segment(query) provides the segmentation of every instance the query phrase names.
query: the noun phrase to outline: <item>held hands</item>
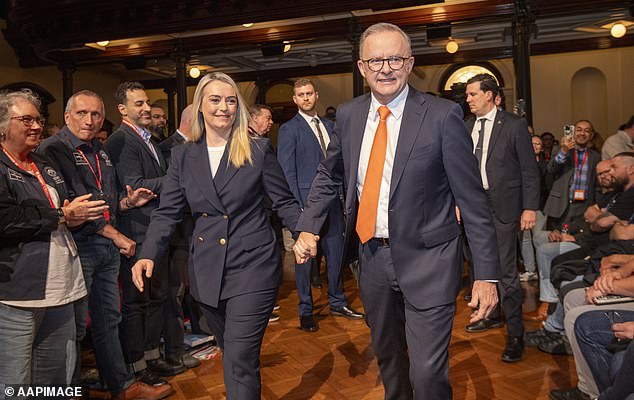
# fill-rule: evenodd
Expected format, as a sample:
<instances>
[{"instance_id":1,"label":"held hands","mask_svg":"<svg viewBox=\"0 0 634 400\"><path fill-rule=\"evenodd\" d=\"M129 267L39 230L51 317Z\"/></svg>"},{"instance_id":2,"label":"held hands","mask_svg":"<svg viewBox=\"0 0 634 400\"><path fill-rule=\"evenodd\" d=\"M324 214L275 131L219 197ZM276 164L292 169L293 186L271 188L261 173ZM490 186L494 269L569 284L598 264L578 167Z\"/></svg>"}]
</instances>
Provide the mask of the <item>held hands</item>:
<instances>
[{"instance_id":1,"label":"held hands","mask_svg":"<svg viewBox=\"0 0 634 400\"><path fill-rule=\"evenodd\" d=\"M488 317L495 307L498 302L498 296L495 282L489 282L481 280L476 280L473 285L472 294L472 299L468 306L475 310L471 313L470 324Z\"/></svg>"},{"instance_id":2,"label":"held hands","mask_svg":"<svg viewBox=\"0 0 634 400\"><path fill-rule=\"evenodd\" d=\"M68 226L71 227L75 227L80 225L86 221L92 220L96 220L102 217L104 212L109 208L106 204L104 200L98 200L90 201L88 200L93 194L86 194L75 198L72 202L66 199L61 207Z\"/></svg>"},{"instance_id":3,"label":"held hands","mask_svg":"<svg viewBox=\"0 0 634 400\"><path fill-rule=\"evenodd\" d=\"M520 226L522 231L534 229L536 222L536 211L534 210L524 210L522 213L521 217Z\"/></svg>"},{"instance_id":4,"label":"held hands","mask_svg":"<svg viewBox=\"0 0 634 400\"><path fill-rule=\"evenodd\" d=\"M149 259L139 259L134 265L131 270L132 274L132 281L139 291L142 292L144 291L144 286L143 271L145 271L145 276L149 279L152 275L154 266L154 262Z\"/></svg>"},{"instance_id":5,"label":"held hands","mask_svg":"<svg viewBox=\"0 0 634 400\"><path fill-rule=\"evenodd\" d=\"M634 321L629 321L631 322L617 323L612 325L612 329L616 338L623 339L634 339Z\"/></svg>"},{"instance_id":6,"label":"held hands","mask_svg":"<svg viewBox=\"0 0 634 400\"><path fill-rule=\"evenodd\" d=\"M127 197L127 201L126 205L130 205L132 207L141 207L146 204L153 199L158 196L150 190L145 188L139 188L133 191L130 185L126 185Z\"/></svg>"},{"instance_id":7,"label":"held hands","mask_svg":"<svg viewBox=\"0 0 634 400\"><path fill-rule=\"evenodd\" d=\"M311 258L316 256L317 252L317 244L319 240L319 236L308 232L300 232L299 236L294 245L293 250L295 254L297 264L303 264L307 262Z\"/></svg>"}]
</instances>

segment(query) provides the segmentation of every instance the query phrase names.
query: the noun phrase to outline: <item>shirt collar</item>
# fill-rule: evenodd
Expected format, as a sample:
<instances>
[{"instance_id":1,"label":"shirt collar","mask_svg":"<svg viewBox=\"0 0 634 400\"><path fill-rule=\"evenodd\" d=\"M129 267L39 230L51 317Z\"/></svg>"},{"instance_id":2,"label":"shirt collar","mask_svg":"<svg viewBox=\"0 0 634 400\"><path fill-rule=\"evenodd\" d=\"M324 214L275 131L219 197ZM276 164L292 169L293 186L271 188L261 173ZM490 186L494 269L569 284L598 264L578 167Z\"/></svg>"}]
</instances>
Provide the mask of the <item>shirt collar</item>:
<instances>
[{"instance_id":1,"label":"shirt collar","mask_svg":"<svg viewBox=\"0 0 634 400\"><path fill-rule=\"evenodd\" d=\"M386 105L390 110L391 113L397 120L401 118L409 91L409 85L406 85L402 91L396 98ZM370 118L374 119L379 118L378 109L382 104L375 97L373 93L371 97L370 112Z\"/></svg>"},{"instance_id":2,"label":"shirt collar","mask_svg":"<svg viewBox=\"0 0 634 400\"><path fill-rule=\"evenodd\" d=\"M480 117L477 118L477 121L480 121L482 119L484 119L488 121L494 121L497 113L497 107L493 107L491 111L490 111L486 114L484 116Z\"/></svg>"},{"instance_id":3,"label":"shirt collar","mask_svg":"<svg viewBox=\"0 0 634 400\"><path fill-rule=\"evenodd\" d=\"M181 132L177 129L176 132L178 134L186 141L188 140L188 137Z\"/></svg>"},{"instance_id":4,"label":"shirt collar","mask_svg":"<svg viewBox=\"0 0 634 400\"><path fill-rule=\"evenodd\" d=\"M76 149L85 146L91 151L97 150L96 143L99 140L93 139L90 143L86 143L86 142L80 139L71 132L65 124L58 134L62 138L66 140Z\"/></svg>"},{"instance_id":5,"label":"shirt collar","mask_svg":"<svg viewBox=\"0 0 634 400\"><path fill-rule=\"evenodd\" d=\"M309 125L311 124L313 119L316 117L319 119L318 115L316 114L314 117L307 114L300 109L298 109L298 113L306 120Z\"/></svg>"}]
</instances>

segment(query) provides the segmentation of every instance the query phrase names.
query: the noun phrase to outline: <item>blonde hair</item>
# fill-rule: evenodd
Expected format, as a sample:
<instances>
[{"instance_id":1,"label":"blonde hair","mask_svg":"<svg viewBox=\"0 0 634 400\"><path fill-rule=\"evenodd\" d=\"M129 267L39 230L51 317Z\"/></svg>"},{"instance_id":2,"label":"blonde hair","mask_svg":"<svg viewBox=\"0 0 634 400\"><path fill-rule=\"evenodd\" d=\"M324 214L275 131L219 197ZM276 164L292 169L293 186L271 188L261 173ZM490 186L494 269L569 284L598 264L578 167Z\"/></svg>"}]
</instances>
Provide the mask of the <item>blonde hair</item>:
<instances>
[{"instance_id":1,"label":"blonde hair","mask_svg":"<svg viewBox=\"0 0 634 400\"><path fill-rule=\"evenodd\" d=\"M236 113L236 117L232 126L229 143L229 155L228 160L235 168L239 168L247 163L252 164L251 144L251 140L248 130L248 125L249 119L248 108L235 82L232 78L225 74L220 72L214 72L204 76L200 81L195 91L192 106L192 124L189 139L193 142L200 140L205 128L204 114L200 111L203 99L203 92L207 85L213 81L220 81L229 84L235 91L238 101Z\"/></svg>"}]
</instances>

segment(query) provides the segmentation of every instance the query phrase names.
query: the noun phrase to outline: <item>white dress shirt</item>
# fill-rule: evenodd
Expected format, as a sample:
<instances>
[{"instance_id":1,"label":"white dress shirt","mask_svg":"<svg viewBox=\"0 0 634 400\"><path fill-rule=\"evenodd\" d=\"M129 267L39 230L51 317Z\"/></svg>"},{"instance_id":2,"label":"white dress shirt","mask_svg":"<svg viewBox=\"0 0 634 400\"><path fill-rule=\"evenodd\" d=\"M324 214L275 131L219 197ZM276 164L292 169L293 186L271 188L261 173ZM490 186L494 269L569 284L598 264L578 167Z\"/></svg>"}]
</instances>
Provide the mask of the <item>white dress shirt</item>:
<instances>
[{"instance_id":1,"label":"white dress shirt","mask_svg":"<svg viewBox=\"0 0 634 400\"><path fill-rule=\"evenodd\" d=\"M309 115L305 113L301 110L298 110L300 116L302 116L307 122L316 138L318 143L320 143L319 136L317 131L316 126L312 119L316 117L319 119L320 128L323 135L323 139L326 147L327 148L330 142L329 134L325 126L316 114L314 117Z\"/></svg>"},{"instance_id":2,"label":"white dress shirt","mask_svg":"<svg viewBox=\"0 0 634 400\"><path fill-rule=\"evenodd\" d=\"M403 112L409 90L408 85L405 88L393 101L386 105L391 111L387 118L387 132L388 140L384 167L380 190L377 214L377 218L374 237L389 238L388 214L390 187L395 154L401 125ZM373 142L380 118L378 113L378 109L381 105L376 98L372 94L368 117L365 128L359 159L359 164L357 174L357 195L360 200Z\"/></svg>"},{"instance_id":3,"label":"white dress shirt","mask_svg":"<svg viewBox=\"0 0 634 400\"><path fill-rule=\"evenodd\" d=\"M489 190L488 179L486 173L486 162L488 153L488 149L493 126L498 108L493 107L491 111L483 116L477 118L471 134L473 143L473 151L475 154L475 148L478 141L481 124L480 120L486 119L482 152L482 156L480 168L480 172L483 186L485 190Z\"/></svg>"}]
</instances>

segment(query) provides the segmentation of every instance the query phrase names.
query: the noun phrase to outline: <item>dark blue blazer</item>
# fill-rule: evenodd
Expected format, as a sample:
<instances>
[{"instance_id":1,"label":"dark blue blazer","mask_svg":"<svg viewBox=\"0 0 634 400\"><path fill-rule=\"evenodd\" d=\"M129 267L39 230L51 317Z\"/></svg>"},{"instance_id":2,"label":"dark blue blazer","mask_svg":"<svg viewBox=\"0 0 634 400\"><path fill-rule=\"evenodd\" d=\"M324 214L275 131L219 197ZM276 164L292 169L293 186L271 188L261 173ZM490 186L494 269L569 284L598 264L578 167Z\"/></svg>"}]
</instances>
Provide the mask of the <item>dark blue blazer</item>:
<instances>
[{"instance_id":1,"label":"dark blue blazer","mask_svg":"<svg viewBox=\"0 0 634 400\"><path fill-rule=\"evenodd\" d=\"M151 141L152 145L158 156L158 163L148 146L133 129L122 123L116 131L108 139L105 146L107 152L110 156L115 167L117 175L118 188L120 193L125 193L125 186L129 185L135 190L141 187L151 190L160 197L164 177L167 169L167 165L158 146ZM152 212L158 205L158 199L153 199L142 207L120 212L117 227L122 233L139 244L143 243L147 227L150 222L150 216Z\"/></svg>"},{"instance_id":2,"label":"dark blue blazer","mask_svg":"<svg viewBox=\"0 0 634 400\"><path fill-rule=\"evenodd\" d=\"M462 112L457 104L421 93L410 87L403 114L391 178L389 209L389 225L390 249L398 282L407 300L416 308L423 309L454 302L461 286L462 258L459 243L459 230L454 208L456 204L460 207L464 224L472 246L476 280L499 279L500 271L496 234L479 173L476 159L472 152L472 142L462 119ZM297 225L297 231L318 232L327 215L327 205L337 194L338 186L343 183L346 196L346 242L356 237L355 228L358 205L356 187L360 151L370 105L370 95L366 94L340 106L337 112L337 119L326 158L320 165L305 208Z\"/></svg>"},{"instance_id":3,"label":"dark blue blazer","mask_svg":"<svg viewBox=\"0 0 634 400\"><path fill-rule=\"evenodd\" d=\"M265 194L271 198L273 207L287 227L294 230L300 209L288 187L269 140L264 138L251 138L252 164L246 164L238 169L228 162L228 144L215 177L211 173L206 143L204 135L197 143L188 142L172 149L170 167L162 188L160 204L153 214L139 258L159 260L168 245L170 236L181 219L186 205L190 206L195 222L190 252L189 274L191 291L194 298L202 303L215 307L219 301L240 294L278 287L281 281L280 255L270 220L262 205Z\"/></svg>"},{"instance_id":4,"label":"dark blue blazer","mask_svg":"<svg viewBox=\"0 0 634 400\"><path fill-rule=\"evenodd\" d=\"M304 118L298 112L291 120L280 126L278 134L278 159L283 170L290 188L303 209L304 209L309 192L319 164L324 157L318 140L313 131ZM325 128L330 137L335 124L331 121L323 118L319 118Z\"/></svg>"}]
</instances>

